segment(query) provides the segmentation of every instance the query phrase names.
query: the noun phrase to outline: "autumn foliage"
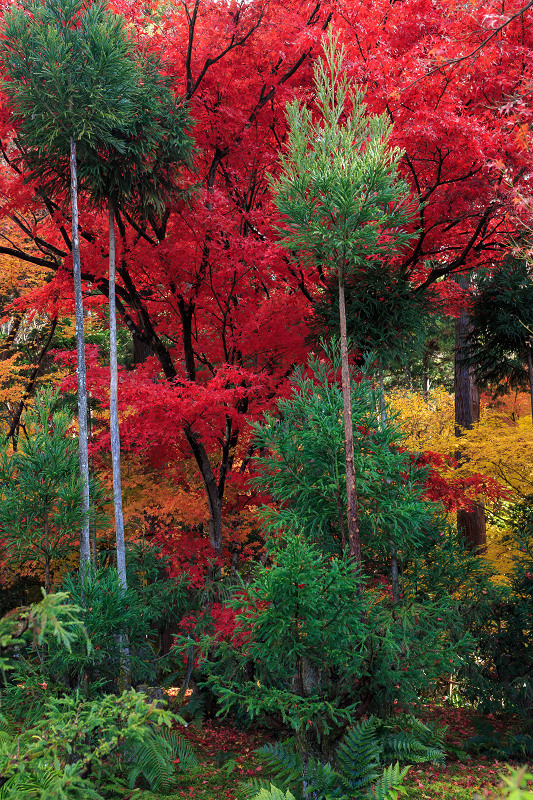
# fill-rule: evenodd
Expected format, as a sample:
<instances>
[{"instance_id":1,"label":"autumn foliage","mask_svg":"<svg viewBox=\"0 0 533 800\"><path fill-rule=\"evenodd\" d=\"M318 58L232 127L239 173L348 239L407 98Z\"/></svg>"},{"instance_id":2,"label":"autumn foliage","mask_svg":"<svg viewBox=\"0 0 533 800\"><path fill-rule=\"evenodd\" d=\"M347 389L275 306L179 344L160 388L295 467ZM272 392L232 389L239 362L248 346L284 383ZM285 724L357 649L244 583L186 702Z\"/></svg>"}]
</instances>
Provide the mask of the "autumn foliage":
<instances>
[{"instance_id":1,"label":"autumn foliage","mask_svg":"<svg viewBox=\"0 0 533 800\"><path fill-rule=\"evenodd\" d=\"M144 511L134 504L130 518L133 530L140 531L155 514L171 530L195 524L219 558L230 551L236 516L248 503L244 477L254 451L246 423L260 417L285 391L294 365L305 360L314 305L324 291L325 276L281 251L275 235L276 217L265 176L274 172L286 133L285 104L295 96L313 106L311 63L319 54L324 31L334 25L347 51L350 77L365 91L369 112L387 112L394 125L392 140L405 150L400 170L422 205L416 222L419 232L409 249L392 266L394 277L412 293L428 292L436 310L452 313L464 299L451 277L457 271L490 264L504 249L510 236L520 236L530 197L529 96L531 81L531 24L528 14L506 22L519 7L515 1L502 13L496 2L479 9L456 2L437 4L423 0L342 3L274 2L219 5L198 0L188 7L120 2L112 7L125 15L138 45L162 57L174 87L189 107L196 150L193 170L182 176L182 188L190 193L147 222L121 214L118 247L117 311L135 347L135 370L123 370L120 377L121 437L136 472L149 480L154 466L163 469L169 494L181 499L174 515L167 501ZM5 265L11 260L47 271L46 283L18 286L19 297L3 309L7 319L32 308L49 317L73 314L66 198L45 196L23 171L15 131L4 107L0 133L4 156L0 179L5 211L18 235L13 242L6 227L0 249ZM105 324L103 305L107 292L105 219L87 204L81 212L82 245L88 307ZM89 377L92 396L106 406L105 367L94 356ZM432 486L433 495L454 506L460 493L471 497L482 485ZM105 412L94 430L96 450L107 447ZM17 362L5 362L11 372Z\"/></svg>"}]
</instances>

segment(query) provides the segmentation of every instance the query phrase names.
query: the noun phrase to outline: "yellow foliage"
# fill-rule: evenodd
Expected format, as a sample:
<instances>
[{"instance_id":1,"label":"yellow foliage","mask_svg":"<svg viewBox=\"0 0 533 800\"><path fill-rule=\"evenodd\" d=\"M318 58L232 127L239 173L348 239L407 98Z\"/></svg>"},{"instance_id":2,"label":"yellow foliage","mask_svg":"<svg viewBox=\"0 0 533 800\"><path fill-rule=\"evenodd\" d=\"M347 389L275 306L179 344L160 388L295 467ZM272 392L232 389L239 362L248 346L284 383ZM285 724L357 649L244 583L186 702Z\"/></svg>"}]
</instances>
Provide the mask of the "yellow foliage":
<instances>
[{"instance_id":1,"label":"yellow foliage","mask_svg":"<svg viewBox=\"0 0 533 800\"><path fill-rule=\"evenodd\" d=\"M421 394L407 391L399 391L391 392L388 396L393 411L398 413L400 426L406 437L404 445L411 453L419 453L427 451L437 452L443 455L453 455L457 447L457 440L454 433L454 397L443 389L439 388L430 391L427 403Z\"/></svg>"},{"instance_id":2,"label":"yellow foliage","mask_svg":"<svg viewBox=\"0 0 533 800\"><path fill-rule=\"evenodd\" d=\"M512 564L513 549L502 543L502 536L508 532L502 510L533 492L533 429L528 395L517 395L500 402L495 408L485 403L482 408L480 422L460 437L455 437L454 397L441 389L431 391L427 402L418 393L398 391L390 394L391 407L399 414L398 421L406 436L405 446L413 453L430 451L449 456L459 456L458 467L445 467L438 469L445 478L467 478L476 474L486 475L498 481L509 493L506 501L487 502L492 516L487 525L488 558L497 568L499 573L505 575Z\"/></svg>"},{"instance_id":3,"label":"yellow foliage","mask_svg":"<svg viewBox=\"0 0 533 800\"><path fill-rule=\"evenodd\" d=\"M122 477L124 520L134 537L140 536L144 527L156 521L158 526L192 527L207 521L209 517L205 495L197 479L197 470L192 461L182 460L165 469L149 469L139 456L128 454L122 458Z\"/></svg>"}]
</instances>

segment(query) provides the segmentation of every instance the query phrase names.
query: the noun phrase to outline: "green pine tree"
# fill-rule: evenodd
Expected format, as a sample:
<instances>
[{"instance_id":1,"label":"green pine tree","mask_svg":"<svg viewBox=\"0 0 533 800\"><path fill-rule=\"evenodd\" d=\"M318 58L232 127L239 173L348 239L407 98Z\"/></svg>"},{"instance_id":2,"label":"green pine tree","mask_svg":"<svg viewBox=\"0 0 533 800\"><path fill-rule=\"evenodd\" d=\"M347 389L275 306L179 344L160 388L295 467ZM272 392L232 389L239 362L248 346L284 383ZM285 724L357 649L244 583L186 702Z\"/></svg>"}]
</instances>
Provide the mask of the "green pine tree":
<instances>
[{"instance_id":1,"label":"green pine tree","mask_svg":"<svg viewBox=\"0 0 533 800\"><path fill-rule=\"evenodd\" d=\"M79 438L79 459L84 514L80 539L80 563L83 568L90 562L90 542L88 522L89 490L86 371L85 364L83 305L78 220L78 146L85 142L103 142L121 147L113 132L125 128L135 111L132 101L132 90L138 78L132 56L132 46L123 18L108 11L103 3L86 4L80 0L45 0L45 2L26 2L6 13L0 44L0 59L4 71L3 90L8 99L17 129L17 138L28 165L35 168L35 177L39 177L39 165L48 160L52 175L59 165L69 164L70 202L72 221L72 251L76 314Z\"/></svg>"},{"instance_id":2,"label":"green pine tree","mask_svg":"<svg viewBox=\"0 0 533 800\"><path fill-rule=\"evenodd\" d=\"M398 253L411 237L408 228L413 212L409 204L409 188L396 176L402 152L389 144L391 127L386 115L377 116L367 115L361 93L350 85L344 66L344 50L338 46L338 38L330 34L324 49L324 58L315 64L316 107L312 109L295 101L286 109L289 128L287 146L281 158L280 178L271 181L275 203L283 218L279 228L284 245L300 258L316 264L327 274L335 275L338 286L348 510L348 536L351 555L358 564L361 560L357 491L355 478L345 295L346 276L356 269L361 269L366 262L385 261Z\"/></svg>"},{"instance_id":3,"label":"green pine tree","mask_svg":"<svg viewBox=\"0 0 533 800\"><path fill-rule=\"evenodd\" d=\"M20 564L40 564L44 574L44 583L47 594L51 589L55 571L75 549L79 541L79 529L85 521L86 513L82 506L82 490L75 439L67 433L72 422L67 412L54 410L52 397L48 394L36 397L35 407L25 414L24 425L29 437L19 440L19 449L11 453L7 442L0 449L0 533L7 556ZM94 483L92 487L93 502L99 498L100 491ZM94 524L99 521L93 517Z\"/></svg>"}]
</instances>

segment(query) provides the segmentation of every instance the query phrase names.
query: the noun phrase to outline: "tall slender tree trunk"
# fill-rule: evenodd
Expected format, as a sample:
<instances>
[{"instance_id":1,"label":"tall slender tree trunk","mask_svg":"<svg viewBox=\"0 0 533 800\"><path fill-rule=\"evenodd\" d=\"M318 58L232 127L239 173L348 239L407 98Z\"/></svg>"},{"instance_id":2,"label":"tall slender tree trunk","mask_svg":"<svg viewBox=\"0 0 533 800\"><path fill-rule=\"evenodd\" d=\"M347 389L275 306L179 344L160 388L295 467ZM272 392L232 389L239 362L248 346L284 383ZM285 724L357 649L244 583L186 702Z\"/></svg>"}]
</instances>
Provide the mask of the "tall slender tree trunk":
<instances>
[{"instance_id":1,"label":"tall slender tree trunk","mask_svg":"<svg viewBox=\"0 0 533 800\"><path fill-rule=\"evenodd\" d=\"M528 371L528 375L530 387L530 396L532 415L532 425L533 423L533 371L532 348L532 344L531 337L529 337L526 342L527 357Z\"/></svg>"},{"instance_id":2,"label":"tall slender tree trunk","mask_svg":"<svg viewBox=\"0 0 533 800\"><path fill-rule=\"evenodd\" d=\"M120 443L118 409L118 375L117 352L117 336L115 294L115 213L113 202L109 199L109 326L110 348L110 424L113 488L115 526L116 536L117 567L120 585L124 591L127 587L125 545L122 500L120 463Z\"/></svg>"},{"instance_id":3,"label":"tall slender tree trunk","mask_svg":"<svg viewBox=\"0 0 533 800\"><path fill-rule=\"evenodd\" d=\"M50 557L49 523L48 509L47 511L46 509L44 517L45 548L45 590L46 594L49 594L51 590L51 580Z\"/></svg>"},{"instance_id":4,"label":"tall slender tree trunk","mask_svg":"<svg viewBox=\"0 0 533 800\"><path fill-rule=\"evenodd\" d=\"M91 562L89 523L89 474L86 373L84 324L78 220L77 168L75 139L71 136L70 141L71 206L72 216L72 250L75 304L77 360L78 414L79 436L79 462L82 491L82 501L81 505L83 516L80 534L80 568L83 574Z\"/></svg>"},{"instance_id":5,"label":"tall slender tree trunk","mask_svg":"<svg viewBox=\"0 0 533 800\"><path fill-rule=\"evenodd\" d=\"M116 309L115 295L116 283L115 209L113 202L110 198L108 203L109 235L109 257L108 261L109 281L109 330L110 352L110 430L113 484L113 495L116 541L117 567L120 590L121 594L126 593L127 583L125 545L122 500L120 461L120 442L118 408L118 375ZM119 689L125 689L131 684L131 668L128 631L122 630L117 633L117 641L120 652L120 662Z\"/></svg>"},{"instance_id":6,"label":"tall slender tree trunk","mask_svg":"<svg viewBox=\"0 0 533 800\"><path fill-rule=\"evenodd\" d=\"M351 385L348 354L344 275L344 265L339 262L338 269L339 303L340 329L341 364L343 407L345 445L348 527L348 538L350 555L359 566L361 562L361 547L359 530L358 509L354 456L353 428L351 404Z\"/></svg>"},{"instance_id":7,"label":"tall slender tree trunk","mask_svg":"<svg viewBox=\"0 0 533 800\"><path fill-rule=\"evenodd\" d=\"M422 378L423 386L423 397L426 404L429 402L429 396L430 378L429 374L430 356L429 350L430 349L426 348L423 355L422 365L423 369L423 374Z\"/></svg>"},{"instance_id":8,"label":"tall slender tree trunk","mask_svg":"<svg viewBox=\"0 0 533 800\"><path fill-rule=\"evenodd\" d=\"M387 416L385 400L384 381L383 367L381 360L378 360L379 393L380 416L381 420L383 426L385 426L387 421Z\"/></svg>"},{"instance_id":9,"label":"tall slender tree trunk","mask_svg":"<svg viewBox=\"0 0 533 800\"><path fill-rule=\"evenodd\" d=\"M395 605L399 603L400 599L399 566L397 548L395 540L390 539L391 569L392 597ZM382 427L385 428L387 424L387 410L385 400L383 370L382 361L378 360L379 392L380 416Z\"/></svg>"},{"instance_id":10,"label":"tall slender tree trunk","mask_svg":"<svg viewBox=\"0 0 533 800\"><path fill-rule=\"evenodd\" d=\"M468 363L468 345L469 321L467 311L462 309L460 316L455 320L455 372L454 377L455 399L455 433L458 438L462 435L463 430L471 430L480 417L479 394L475 382L472 368ZM468 548L476 552L483 553L486 549L486 526L484 505L478 503L472 511L462 509L457 512L457 524L458 530ZM458 281L464 290L468 287L468 276L459 276ZM459 451L456 454L458 461L464 460L464 456Z\"/></svg>"}]
</instances>

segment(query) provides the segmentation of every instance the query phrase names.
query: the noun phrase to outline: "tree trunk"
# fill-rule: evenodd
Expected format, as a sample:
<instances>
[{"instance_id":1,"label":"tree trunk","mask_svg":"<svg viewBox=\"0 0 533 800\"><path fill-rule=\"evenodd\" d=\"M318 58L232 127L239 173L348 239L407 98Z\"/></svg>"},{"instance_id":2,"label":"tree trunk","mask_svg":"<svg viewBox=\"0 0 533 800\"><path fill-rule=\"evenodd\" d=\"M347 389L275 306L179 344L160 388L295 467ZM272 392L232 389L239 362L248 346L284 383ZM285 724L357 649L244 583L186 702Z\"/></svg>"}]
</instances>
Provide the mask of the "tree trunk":
<instances>
[{"instance_id":1,"label":"tree trunk","mask_svg":"<svg viewBox=\"0 0 533 800\"><path fill-rule=\"evenodd\" d=\"M469 320L466 310L462 310L460 315L455 322L455 373L454 377L455 399L455 435L460 438L463 430L471 430L480 417L479 394L475 382L472 368L468 364L467 339L469 331ZM486 525L484 508L482 504L476 504L475 510L469 511L463 509L457 512L457 528L467 547L473 551L481 553L486 550ZM468 277L459 275L458 282L465 290L468 285ZM459 462L464 458L459 452L455 454Z\"/></svg>"},{"instance_id":2,"label":"tree trunk","mask_svg":"<svg viewBox=\"0 0 533 800\"><path fill-rule=\"evenodd\" d=\"M154 355L154 353L150 346L140 339L140 337L134 334L133 337L133 357L134 365L136 366L145 362L149 357Z\"/></svg>"},{"instance_id":3,"label":"tree trunk","mask_svg":"<svg viewBox=\"0 0 533 800\"><path fill-rule=\"evenodd\" d=\"M422 365L423 371L423 397L425 402L428 403L429 401L429 395L430 379L429 375L430 357L429 349L426 348L423 355Z\"/></svg>"},{"instance_id":4,"label":"tree trunk","mask_svg":"<svg viewBox=\"0 0 533 800\"><path fill-rule=\"evenodd\" d=\"M45 511L44 522L45 544L45 590L46 594L49 594L51 590L51 581L50 558L49 524L48 511Z\"/></svg>"},{"instance_id":5,"label":"tree trunk","mask_svg":"<svg viewBox=\"0 0 533 800\"><path fill-rule=\"evenodd\" d=\"M120 461L120 443L118 409L118 376L117 353L117 337L115 295L115 215L113 202L109 199L109 326L110 348L110 427L113 485L113 492L116 538L117 566L120 585L125 592L127 586L125 546L121 484Z\"/></svg>"},{"instance_id":6,"label":"tree trunk","mask_svg":"<svg viewBox=\"0 0 533 800\"><path fill-rule=\"evenodd\" d=\"M344 275L344 265L339 264L338 273L339 295L340 335L343 407L345 444L346 476L347 495L348 537L350 555L359 566L361 562L361 548L359 531L357 495L354 458L353 428L351 404L351 382L350 378L348 354L345 298Z\"/></svg>"},{"instance_id":7,"label":"tree trunk","mask_svg":"<svg viewBox=\"0 0 533 800\"><path fill-rule=\"evenodd\" d=\"M531 350L532 346L531 337L529 337L526 342L527 356L528 371L528 375L530 387L530 395L532 415L532 425L533 423L533 371L532 352Z\"/></svg>"},{"instance_id":8,"label":"tree trunk","mask_svg":"<svg viewBox=\"0 0 533 800\"><path fill-rule=\"evenodd\" d=\"M396 543L392 538L390 541L391 563L391 572L392 592L393 604L398 604L400 600L399 567ZM379 387L379 393L380 413L381 423L384 429L387 424L387 411L385 401L383 371L381 360L378 360Z\"/></svg>"},{"instance_id":9,"label":"tree trunk","mask_svg":"<svg viewBox=\"0 0 533 800\"><path fill-rule=\"evenodd\" d=\"M385 426L387 421L387 416L385 400L384 383L383 366L380 359L378 362L379 392L380 416L383 427Z\"/></svg>"},{"instance_id":10,"label":"tree trunk","mask_svg":"<svg viewBox=\"0 0 533 800\"><path fill-rule=\"evenodd\" d=\"M72 248L76 325L77 366L78 408L79 440L79 461L82 490L82 501L81 506L83 517L80 534L80 566L82 573L91 563L89 524L89 470L88 447L86 375L84 325L79 236L78 225L77 178L76 144L72 136L70 142L71 203L72 217Z\"/></svg>"},{"instance_id":11,"label":"tree trunk","mask_svg":"<svg viewBox=\"0 0 533 800\"><path fill-rule=\"evenodd\" d=\"M219 487L208 457L206 450L195 432L188 425L184 430L185 435L199 468L207 495L210 515L209 522L209 538L211 546L218 556L222 556L223 533L222 526L222 499L220 495Z\"/></svg>"}]
</instances>

